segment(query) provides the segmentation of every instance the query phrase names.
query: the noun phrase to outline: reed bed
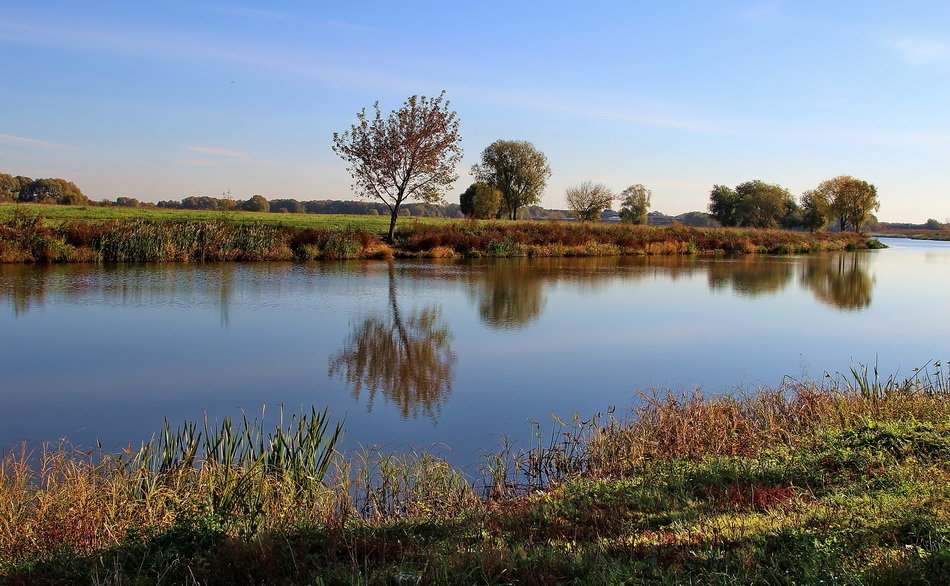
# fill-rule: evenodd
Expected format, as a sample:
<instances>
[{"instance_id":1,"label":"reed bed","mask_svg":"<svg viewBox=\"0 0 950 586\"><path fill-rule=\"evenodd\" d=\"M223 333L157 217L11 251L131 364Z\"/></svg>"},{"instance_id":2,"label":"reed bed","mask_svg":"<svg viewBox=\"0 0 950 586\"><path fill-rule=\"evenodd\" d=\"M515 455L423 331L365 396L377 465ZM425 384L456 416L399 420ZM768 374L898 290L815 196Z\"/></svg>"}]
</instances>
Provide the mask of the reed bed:
<instances>
[{"instance_id":1,"label":"reed bed","mask_svg":"<svg viewBox=\"0 0 950 586\"><path fill-rule=\"evenodd\" d=\"M438 258L457 257L537 257L759 253L768 254L797 254L835 250L875 248L881 244L853 233L808 233L779 230L695 228L677 225L667 227L584 224L557 222L446 221L438 222L406 221L399 227L393 244L385 244L377 234L354 228L299 228L233 221L222 215L210 220L174 220L145 217L94 222L71 219L59 222L47 221L27 207L16 206L7 221L0 223L0 262L99 262L272 261L414 257Z\"/></svg>"},{"instance_id":2,"label":"reed bed","mask_svg":"<svg viewBox=\"0 0 950 586\"><path fill-rule=\"evenodd\" d=\"M17 207L9 221L0 225L0 262L189 262L226 261L277 261L362 258L392 258L393 251L374 234L345 228L323 229L295 229L262 224L233 223L222 218L208 221L163 221L145 218L93 223L74 220L52 225L26 208Z\"/></svg>"},{"instance_id":3,"label":"reed bed","mask_svg":"<svg viewBox=\"0 0 950 586\"><path fill-rule=\"evenodd\" d=\"M883 376L861 365L819 381L788 380L778 389L759 389L737 396L645 394L641 404L622 414L612 410L588 419L553 420L551 433L538 424L532 442L520 449L508 444L484 457L481 479L470 478L431 452L387 452L369 448L345 455L336 449L341 431L323 411L285 418L270 432L257 419L167 427L145 445L116 454L80 453L61 443L34 454L23 448L6 455L0 473L0 574L11 583L524 583L758 583L902 583L943 579L950 564L950 368L935 361L905 377Z\"/></svg>"},{"instance_id":4,"label":"reed bed","mask_svg":"<svg viewBox=\"0 0 950 586\"><path fill-rule=\"evenodd\" d=\"M741 228L699 228L677 225L663 227L555 222L522 222L459 221L439 224L408 223L397 230L398 250L425 256L426 251L448 248L463 256L587 256L762 253L767 254L795 254L880 247L880 244L854 233L809 233L784 230L768 230Z\"/></svg>"}]
</instances>

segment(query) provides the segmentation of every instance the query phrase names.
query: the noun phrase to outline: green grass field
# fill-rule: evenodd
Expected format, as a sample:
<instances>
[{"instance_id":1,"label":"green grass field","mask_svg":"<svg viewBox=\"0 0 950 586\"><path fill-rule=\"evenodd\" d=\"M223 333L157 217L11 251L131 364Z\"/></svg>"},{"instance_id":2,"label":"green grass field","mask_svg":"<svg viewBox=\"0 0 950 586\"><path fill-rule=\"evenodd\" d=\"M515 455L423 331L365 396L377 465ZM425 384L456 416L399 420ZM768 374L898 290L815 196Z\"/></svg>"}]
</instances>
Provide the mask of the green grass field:
<instances>
[{"instance_id":1,"label":"green grass field","mask_svg":"<svg viewBox=\"0 0 950 586\"><path fill-rule=\"evenodd\" d=\"M160 208L137 208L45 205L39 204L0 204L0 222L9 220L18 205L42 216L51 222L78 220L93 222L133 219L148 219L166 221L223 220L239 224L261 224L294 228L335 229L360 230L380 235L387 234L390 217L367 215L291 214L233 211L225 212L219 211L183 210ZM401 217L397 225L416 223L437 224L453 221L448 219Z\"/></svg>"}]
</instances>

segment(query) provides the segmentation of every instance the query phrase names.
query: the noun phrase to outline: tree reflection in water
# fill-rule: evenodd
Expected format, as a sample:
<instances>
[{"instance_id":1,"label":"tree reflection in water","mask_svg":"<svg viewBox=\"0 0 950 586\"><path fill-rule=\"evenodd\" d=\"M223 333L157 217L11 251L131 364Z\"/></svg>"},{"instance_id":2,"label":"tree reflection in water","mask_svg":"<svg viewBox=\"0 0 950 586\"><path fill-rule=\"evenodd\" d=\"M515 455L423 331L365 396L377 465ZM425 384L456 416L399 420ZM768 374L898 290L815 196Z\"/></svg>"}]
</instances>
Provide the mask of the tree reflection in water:
<instances>
[{"instance_id":1,"label":"tree reflection in water","mask_svg":"<svg viewBox=\"0 0 950 586\"><path fill-rule=\"evenodd\" d=\"M776 293L784 289L792 279L793 273L793 264L783 261L751 255L736 260L713 262L708 265L708 279L710 290L714 291L730 286L737 294L753 297L771 293Z\"/></svg>"},{"instance_id":2,"label":"tree reflection in water","mask_svg":"<svg viewBox=\"0 0 950 586\"><path fill-rule=\"evenodd\" d=\"M839 254L824 256L808 257L802 265L800 280L803 287L810 289L818 300L840 309L853 311L867 308L871 303L871 295L874 285L874 281L866 270L868 255L861 253Z\"/></svg>"},{"instance_id":3,"label":"tree reflection in water","mask_svg":"<svg viewBox=\"0 0 950 586\"><path fill-rule=\"evenodd\" d=\"M392 265L389 270L390 315L386 317L375 315L368 316L355 326L341 351L329 358L329 376L340 375L351 388L353 396L358 402L365 391L367 395L367 409L371 411L378 393L399 406L403 419L423 415L431 418L437 415L451 390L454 364L457 359L451 348L452 335L442 319L440 309L432 306L403 315L398 306L396 279Z\"/></svg>"},{"instance_id":4,"label":"tree reflection in water","mask_svg":"<svg viewBox=\"0 0 950 586\"><path fill-rule=\"evenodd\" d=\"M797 266L800 286L804 289L810 290L818 301L847 311L862 310L870 305L874 282L867 270L868 254L857 252L804 256L796 259L794 263L781 259L763 259L759 257L751 257L731 262L713 262L708 265L710 290L717 290L729 286L738 294L752 297L781 291L788 286Z\"/></svg>"},{"instance_id":5,"label":"tree reflection in water","mask_svg":"<svg viewBox=\"0 0 950 586\"><path fill-rule=\"evenodd\" d=\"M554 280L550 271L542 270L550 264L547 260L532 263L524 259L504 259L486 266L480 280L480 289L478 293L478 309L481 319L489 326L496 329L517 329L523 327L540 316L547 301L543 291L545 280Z\"/></svg>"}]
</instances>

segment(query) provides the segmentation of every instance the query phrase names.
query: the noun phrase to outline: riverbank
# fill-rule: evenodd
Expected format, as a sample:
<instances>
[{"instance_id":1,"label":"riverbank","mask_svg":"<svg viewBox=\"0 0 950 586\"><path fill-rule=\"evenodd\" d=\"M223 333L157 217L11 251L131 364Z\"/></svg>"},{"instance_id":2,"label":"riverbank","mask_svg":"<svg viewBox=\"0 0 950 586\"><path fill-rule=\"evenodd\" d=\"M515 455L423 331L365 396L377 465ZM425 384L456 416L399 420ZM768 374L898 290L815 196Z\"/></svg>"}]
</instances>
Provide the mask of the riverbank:
<instances>
[{"instance_id":1,"label":"riverbank","mask_svg":"<svg viewBox=\"0 0 950 586\"><path fill-rule=\"evenodd\" d=\"M950 389L947 367L936 362L906 380L880 380L863 368L821 382L789 382L780 389L762 389L740 399L652 396L635 412L587 421L558 421L553 437L517 455L504 450L485 460L480 484L431 455L364 452L343 459L333 454L334 428L326 415L315 411L269 437L256 425L204 426L168 430L146 448L116 455L76 453L62 444L43 452L41 465L20 452L6 455L0 478L0 573L8 583L200 583L204 584L301 583L687 583L940 583L950 569Z\"/></svg>"},{"instance_id":2,"label":"riverbank","mask_svg":"<svg viewBox=\"0 0 950 586\"><path fill-rule=\"evenodd\" d=\"M0 262L171 262L194 261L273 261L335 259L386 259L396 257L539 257L696 254L793 254L883 247L879 242L854 233L802 232L740 228L697 228L678 225L662 227L555 222L406 219L399 224L393 243L385 243L380 235L386 231L384 219L368 220L364 217L263 214L271 222L286 218L298 223L278 224L259 222L243 213L204 212L200 217L178 210L135 210L114 212L115 208L71 208L67 206L6 205L0 206ZM56 217L45 217L47 213L60 214Z\"/></svg>"},{"instance_id":3,"label":"riverbank","mask_svg":"<svg viewBox=\"0 0 950 586\"><path fill-rule=\"evenodd\" d=\"M950 241L950 230L906 230L876 233L872 235L876 238L903 238L915 240Z\"/></svg>"}]
</instances>

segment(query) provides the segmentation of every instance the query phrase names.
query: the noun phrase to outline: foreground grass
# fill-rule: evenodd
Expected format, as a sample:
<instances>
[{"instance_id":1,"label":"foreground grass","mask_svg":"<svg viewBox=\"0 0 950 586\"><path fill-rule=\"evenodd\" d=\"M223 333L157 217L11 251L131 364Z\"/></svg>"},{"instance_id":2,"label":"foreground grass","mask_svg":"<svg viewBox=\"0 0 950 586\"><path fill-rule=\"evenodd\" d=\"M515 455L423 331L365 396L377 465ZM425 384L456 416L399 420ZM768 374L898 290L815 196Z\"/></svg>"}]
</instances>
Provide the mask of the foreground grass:
<instances>
[{"instance_id":1,"label":"foreground grass","mask_svg":"<svg viewBox=\"0 0 950 586\"><path fill-rule=\"evenodd\" d=\"M305 260L354 258L431 257L542 257L698 254L793 254L881 247L880 243L853 233L807 233L778 230L738 229L704 229L681 226L659 227L552 222L456 221L441 219L406 219L399 225L394 242L384 243L379 235L387 230L386 220L371 216L338 216L205 212L0 204L0 262L117 262Z\"/></svg>"},{"instance_id":2,"label":"foreground grass","mask_svg":"<svg viewBox=\"0 0 950 586\"><path fill-rule=\"evenodd\" d=\"M0 571L8 583L199 583L206 584L307 583L549 584L554 583L755 583L784 584L943 583L950 568L950 395L946 369L937 363L908 380L880 380L860 369L826 383L790 382L780 389L763 389L740 398L650 396L642 407L619 419L561 422L553 440L516 456L504 451L486 461L483 489L432 455L362 452L324 466L326 449L314 449L315 458L297 457L311 448L330 445L325 420L319 433L276 435L293 441L256 442L262 450L220 450L229 437L264 437L256 433L211 431L213 457L189 450L188 432L167 432L144 457L141 451L118 456L76 454L56 445L37 464L16 453L4 460L0 499Z\"/></svg>"}]
</instances>

